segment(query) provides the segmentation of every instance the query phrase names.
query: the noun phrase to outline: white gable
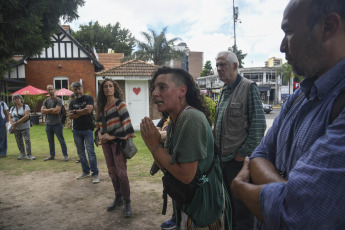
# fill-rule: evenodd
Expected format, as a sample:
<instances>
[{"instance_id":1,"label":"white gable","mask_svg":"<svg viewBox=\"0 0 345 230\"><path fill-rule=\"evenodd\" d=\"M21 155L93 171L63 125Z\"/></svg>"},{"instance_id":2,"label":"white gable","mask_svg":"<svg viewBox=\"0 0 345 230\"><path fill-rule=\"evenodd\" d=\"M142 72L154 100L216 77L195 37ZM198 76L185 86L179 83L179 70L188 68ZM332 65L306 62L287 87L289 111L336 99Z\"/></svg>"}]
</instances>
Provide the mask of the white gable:
<instances>
[{"instance_id":1,"label":"white gable","mask_svg":"<svg viewBox=\"0 0 345 230\"><path fill-rule=\"evenodd\" d=\"M77 46L74 41L72 41L69 37L62 33L58 33L54 35L50 38L53 43L52 47L44 48L39 56L35 56L34 58L50 59L83 59L88 58L88 56L84 51L84 50Z\"/></svg>"}]
</instances>

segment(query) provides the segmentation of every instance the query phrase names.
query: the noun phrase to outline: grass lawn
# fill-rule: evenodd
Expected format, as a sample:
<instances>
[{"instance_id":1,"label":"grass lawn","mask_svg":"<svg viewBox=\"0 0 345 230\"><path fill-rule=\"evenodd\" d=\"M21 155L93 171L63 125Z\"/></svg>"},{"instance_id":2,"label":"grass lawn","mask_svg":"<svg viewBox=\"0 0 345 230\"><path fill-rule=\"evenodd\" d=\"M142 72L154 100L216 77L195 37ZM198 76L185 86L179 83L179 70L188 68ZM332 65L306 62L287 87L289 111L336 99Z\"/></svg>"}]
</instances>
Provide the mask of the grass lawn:
<instances>
[{"instance_id":1,"label":"grass lawn","mask_svg":"<svg viewBox=\"0 0 345 230\"><path fill-rule=\"evenodd\" d=\"M65 171L75 171L77 175L81 170L80 164L76 164L74 160L78 159L76 148L74 142L72 133L70 128L64 128L64 136L67 146L70 161L64 163L60 145L56 137L55 138L55 147L56 153L55 160L44 162L43 159L49 156L49 146L46 135L45 129L45 125L36 125L30 128L30 132L32 153L37 159L33 161L29 160L17 160L17 158L20 154L13 134L7 134L8 144L7 158L0 158L0 171L4 171L7 173L15 175L20 175L27 172L42 171L62 172ZM155 182L159 182L161 177L157 176L152 177L149 173L153 160L153 159L144 142L141 137L141 133L137 131L136 134L137 137L133 139L138 149L138 153L131 159L127 161L128 170L128 174L130 181L137 180L145 180ZM95 145L98 166L100 173L108 172L101 146L97 148Z\"/></svg>"}]
</instances>

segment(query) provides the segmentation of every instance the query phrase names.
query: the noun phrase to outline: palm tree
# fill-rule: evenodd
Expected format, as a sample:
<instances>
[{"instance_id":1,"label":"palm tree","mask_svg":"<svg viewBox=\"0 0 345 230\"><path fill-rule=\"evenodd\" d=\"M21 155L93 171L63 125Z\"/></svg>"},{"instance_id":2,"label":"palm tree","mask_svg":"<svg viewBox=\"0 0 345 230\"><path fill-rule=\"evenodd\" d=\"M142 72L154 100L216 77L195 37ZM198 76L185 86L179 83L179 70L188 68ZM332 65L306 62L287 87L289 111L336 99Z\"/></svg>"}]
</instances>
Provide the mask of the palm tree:
<instances>
[{"instance_id":1,"label":"palm tree","mask_svg":"<svg viewBox=\"0 0 345 230\"><path fill-rule=\"evenodd\" d=\"M294 73L293 72L291 65L290 66L287 62L282 65L282 66L277 69L277 73L276 76L280 75L284 78L282 79L284 83L288 83L289 87L289 95L290 93L290 78L294 78L295 80L299 81L303 79L304 78Z\"/></svg>"},{"instance_id":2,"label":"palm tree","mask_svg":"<svg viewBox=\"0 0 345 230\"><path fill-rule=\"evenodd\" d=\"M174 43L175 42L181 39L177 37L167 40L166 36L167 28L166 26L158 35L154 30L150 29L149 28L149 32L141 32L146 42L139 41L137 40L138 51L135 52L136 58L142 60L147 61L151 60L156 65L162 66L168 61L175 58L180 58L185 53L177 49L176 51L173 47Z\"/></svg>"}]
</instances>

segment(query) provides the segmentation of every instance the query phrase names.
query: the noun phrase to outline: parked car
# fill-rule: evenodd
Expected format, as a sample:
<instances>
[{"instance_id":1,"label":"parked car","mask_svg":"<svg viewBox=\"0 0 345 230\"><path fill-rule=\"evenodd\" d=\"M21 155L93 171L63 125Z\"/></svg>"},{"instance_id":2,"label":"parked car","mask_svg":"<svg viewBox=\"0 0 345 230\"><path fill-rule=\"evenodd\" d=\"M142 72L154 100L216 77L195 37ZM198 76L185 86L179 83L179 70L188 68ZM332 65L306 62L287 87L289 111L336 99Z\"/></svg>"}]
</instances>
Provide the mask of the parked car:
<instances>
[{"instance_id":1,"label":"parked car","mask_svg":"<svg viewBox=\"0 0 345 230\"><path fill-rule=\"evenodd\" d=\"M273 110L273 107L270 105L262 103L264 111L264 112L268 114L269 113Z\"/></svg>"}]
</instances>

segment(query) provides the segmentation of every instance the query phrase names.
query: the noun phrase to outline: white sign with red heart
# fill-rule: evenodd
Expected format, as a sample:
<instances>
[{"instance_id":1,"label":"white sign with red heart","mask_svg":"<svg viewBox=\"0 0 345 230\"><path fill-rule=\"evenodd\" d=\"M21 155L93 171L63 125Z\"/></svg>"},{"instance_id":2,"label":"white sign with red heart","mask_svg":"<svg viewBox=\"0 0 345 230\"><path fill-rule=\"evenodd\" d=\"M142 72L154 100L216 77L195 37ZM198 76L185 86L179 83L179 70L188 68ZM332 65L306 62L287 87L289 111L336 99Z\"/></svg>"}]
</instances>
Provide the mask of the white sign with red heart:
<instances>
[{"instance_id":1,"label":"white sign with red heart","mask_svg":"<svg viewBox=\"0 0 345 230\"><path fill-rule=\"evenodd\" d=\"M137 88L133 88L133 92L137 95L141 92L141 88L139 87Z\"/></svg>"}]
</instances>

